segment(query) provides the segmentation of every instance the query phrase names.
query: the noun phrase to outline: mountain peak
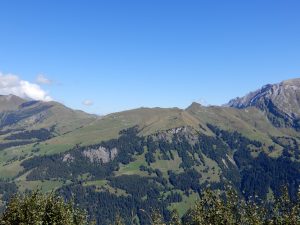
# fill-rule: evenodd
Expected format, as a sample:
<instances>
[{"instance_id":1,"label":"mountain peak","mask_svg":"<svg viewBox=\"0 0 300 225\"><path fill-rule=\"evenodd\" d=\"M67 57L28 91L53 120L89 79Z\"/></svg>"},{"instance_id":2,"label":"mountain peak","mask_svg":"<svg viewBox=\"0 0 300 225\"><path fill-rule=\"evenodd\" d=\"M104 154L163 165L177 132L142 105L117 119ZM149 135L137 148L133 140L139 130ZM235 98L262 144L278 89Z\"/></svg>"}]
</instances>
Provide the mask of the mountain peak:
<instances>
[{"instance_id":1,"label":"mountain peak","mask_svg":"<svg viewBox=\"0 0 300 225\"><path fill-rule=\"evenodd\" d=\"M192 102L192 104L186 108L188 109L186 110L193 108L198 108L203 106L199 103L197 102Z\"/></svg>"},{"instance_id":2,"label":"mountain peak","mask_svg":"<svg viewBox=\"0 0 300 225\"><path fill-rule=\"evenodd\" d=\"M16 110L19 106L25 102L27 101L15 95L10 94L8 95L0 95L0 112L5 111Z\"/></svg>"},{"instance_id":3,"label":"mountain peak","mask_svg":"<svg viewBox=\"0 0 300 225\"><path fill-rule=\"evenodd\" d=\"M293 127L295 120L300 118L300 78L286 80L276 84L269 84L262 87L262 88L250 93L243 97L234 99L230 101L225 106L237 108L245 108L253 106L267 113L269 117L273 114L272 118L279 116L285 124L287 123ZM273 119L269 118L271 121Z\"/></svg>"},{"instance_id":4,"label":"mountain peak","mask_svg":"<svg viewBox=\"0 0 300 225\"><path fill-rule=\"evenodd\" d=\"M298 78L294 79L286 80L276 84L269 84L265 85L261 88L253 92L251 92L243 97L239 97L229 101L225 106L233 107L238 108L244 108L252 106L255 106L257 102L263 98L266 98L278 103L279 104L288 106L288 108L290 108L292 103L294 104L298 104L298 95L300 95L300 78ZM300 116L300 112L299 110L299 114Z\"/></svg>"},{"instance_id":5,"label":"mountain peak","mask_svg":"<svg viewBox=\"0 0 300 225\"><path fill-rule=\"evenodd\" d=\"M0 99L4 99L8 101L14 99L16 99L26 101L20 97L17 96L12 94L7 94L9 95L0 95Z\"/></svg>"},{"instance_id":6,"label":"mountain peak","mask_svg":"<svg viewBox=\"0 0 300 225\"><path fill-rule=\"evenodd\" d=\"M300 78L295 78L293 79L289 79L281 82L280 84L284 85L288 85L299 86L300 88Z\"/></svg>"}]
</instances>

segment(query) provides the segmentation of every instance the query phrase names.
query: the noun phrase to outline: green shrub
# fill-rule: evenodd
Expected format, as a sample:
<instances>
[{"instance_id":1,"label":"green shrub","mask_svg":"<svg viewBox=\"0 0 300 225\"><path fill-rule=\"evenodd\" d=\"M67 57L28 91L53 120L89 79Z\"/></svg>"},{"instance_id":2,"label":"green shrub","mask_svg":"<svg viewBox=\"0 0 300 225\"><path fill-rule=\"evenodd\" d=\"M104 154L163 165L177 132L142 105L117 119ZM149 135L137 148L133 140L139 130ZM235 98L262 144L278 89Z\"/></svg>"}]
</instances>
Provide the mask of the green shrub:
<instances>
[{"instance_id":1,"label":"green shrub","mask_svg":"<svg viewBox=\"0 0 300 225\"><path fill-rule=\"evenodd\" d=\"M300 225L300 194L297 199L292 200L288 194L287 188L284 188L282 195L273 202L260 202L256 200L258 199L246 201L239 197L233 189L229 189L225 194L225 196L219 192L214 192L210 190L204 191L200 197L200 198L184 217L182 221L179 218L176 212L172 213L171 221L168 223L163 220L162 216L160 216L156 210L152 217L153 225L232 225Z\"/></svg>"},{"instance_id":2,"label":"green shrub","mask_svg":"<svg viewBox=\"0 0 300 225\"><path fill-rule=\"evenodd\" d=\"M84 225L88 224L87 221L87 216L85 212L79 209L75 208L73 202L65 203L61 197L59 197L52 193L48 194L43 194L38 191L31 194L25 195L24 197L17 195L12 198L7 206L5 211L0 219L0 224L3 225Z\"/></svg>"}]
</instances>

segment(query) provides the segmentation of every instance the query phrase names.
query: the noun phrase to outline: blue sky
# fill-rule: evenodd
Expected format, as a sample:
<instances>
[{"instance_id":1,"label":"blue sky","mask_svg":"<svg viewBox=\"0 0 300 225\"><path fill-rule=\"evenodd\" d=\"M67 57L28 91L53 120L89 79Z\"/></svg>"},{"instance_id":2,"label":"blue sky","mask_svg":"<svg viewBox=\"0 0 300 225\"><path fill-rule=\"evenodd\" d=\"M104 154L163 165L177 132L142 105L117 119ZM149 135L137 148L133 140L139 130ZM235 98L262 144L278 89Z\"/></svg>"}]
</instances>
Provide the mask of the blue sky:
<instances>
[{"instance_id":1,"label":"blue sky","mask_svg":"<svg viewBox=\"0 0 300 225\"><path fill-rule=\"evenodd\" d=\"M285 79L300 77L300 1L282 0L220 1L164 0L110 0L104 1L62 0L34 1L0 0L0 94L1 92L1 79L9 74L17 75L19 80L26 81L31 84L37 83L37 77L50 79L39 83L39 88L54 100L59 101L70 107L94 113L101 114L144 106L177 107L185 108L194 101L204 101L209 104L220 105L237 96L241 96L267 83L275 83ZM85 101L89 106L81 104Z\"/></svg>"}]
</instances>

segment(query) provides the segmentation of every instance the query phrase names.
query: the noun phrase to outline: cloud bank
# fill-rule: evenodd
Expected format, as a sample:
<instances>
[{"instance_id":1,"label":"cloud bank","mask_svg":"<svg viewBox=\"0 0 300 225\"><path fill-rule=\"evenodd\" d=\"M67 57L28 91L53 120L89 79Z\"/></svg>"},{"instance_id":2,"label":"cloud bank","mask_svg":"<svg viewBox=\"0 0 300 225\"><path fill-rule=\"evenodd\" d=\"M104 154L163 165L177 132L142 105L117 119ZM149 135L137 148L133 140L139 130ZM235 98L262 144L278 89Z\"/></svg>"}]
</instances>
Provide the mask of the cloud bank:
<instances>
[{"instance_id":1,"label":"cloud bank","mask_svg":"<svg viewBox=\"0 0 300 225\"><path fill-rule=\"evenodd\" d=\"M46 101L51 101L52 99L47 93L47 92L42 89L39 85L20 79L18 76L11 74L4 74L0 73L0 94L3 95L13 94L22 98L37 100Z\"/></svg>"}]
</instances>

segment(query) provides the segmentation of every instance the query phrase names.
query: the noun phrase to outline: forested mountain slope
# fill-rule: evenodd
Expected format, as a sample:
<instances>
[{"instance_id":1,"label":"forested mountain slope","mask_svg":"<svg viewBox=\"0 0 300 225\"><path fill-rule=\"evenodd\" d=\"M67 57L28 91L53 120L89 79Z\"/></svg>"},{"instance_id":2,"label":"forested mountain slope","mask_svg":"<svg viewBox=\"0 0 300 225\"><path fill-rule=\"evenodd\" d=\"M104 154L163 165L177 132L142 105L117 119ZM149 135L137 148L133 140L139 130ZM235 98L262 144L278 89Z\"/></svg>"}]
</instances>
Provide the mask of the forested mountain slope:
<instances>
[{"instance_id":1,"label":"forested mountain slope","mask_svg":"<svg viewBox=\"0 0 300 225\"><path fill-rule=\"evenodd\" d=\"M144 212L150 212L152 208L159 209L167 221L172 209L178 209L181 217L206 187L223 190L228 185L236 189L239 195L246 199L254 197L265 200L271 200L273 196L279 195L281 186L287 185L291 196L295 196L300 183L300 158L298 122L300 111L298 101L300 82L296 79L273 85L269 85L244 97L230 101L226 106L203 106L195 102L186 109L172 108L141 108L98 117L69 109L58 103L27 101L14 97L14 102L10 102L8 97L0 96L0 102L5 102L5 106L0 108L1 141L0 146L0 176L2 180L0 184L0 193L4 204L10 194L17 191L22 192L40 187L44 192L54 189L66 198L72 198L101 224L109 224L119 213L129 225L133 220L140 224L148 224L149 217Z\"/></svg>"}]
</instances>

